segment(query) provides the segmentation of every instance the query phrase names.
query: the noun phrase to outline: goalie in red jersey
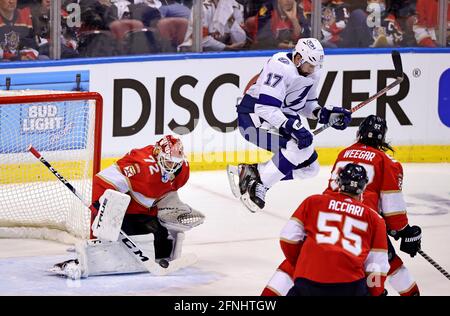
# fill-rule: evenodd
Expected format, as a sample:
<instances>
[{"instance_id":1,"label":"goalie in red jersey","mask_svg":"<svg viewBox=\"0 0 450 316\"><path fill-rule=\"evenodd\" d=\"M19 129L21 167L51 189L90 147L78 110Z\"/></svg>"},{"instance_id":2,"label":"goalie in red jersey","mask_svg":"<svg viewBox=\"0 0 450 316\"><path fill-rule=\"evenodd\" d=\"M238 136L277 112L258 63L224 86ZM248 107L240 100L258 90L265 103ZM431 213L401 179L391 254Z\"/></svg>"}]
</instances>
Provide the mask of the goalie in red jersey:
<instances>
[{"instance_id":1,"label":"goalie in red jersey","mask_svg":"<svg viewBox=\"0 0 450 316\"><path fill-rule=\"evenodd\" d=\"M105 266L105 262L123 255L121 250L124 246L117 242L117 237L120 229L128 235L142 235L144 239L142 249L145 243L157 260L164 259L170 261L180 257L184 232L204 222L204 215L183 202L179 198L177 190L184 186L188 180L190 171L189 164L185 157L181 140L168 134L154 144L138 149L133 149L112 165L95 175L93 183L93 202L91 206L92 237L96 237L99 241L108 241L112 243L103 243L103 249L96 249L92 246L84 247L77 253L87 260L71 260L55 265L53 272L64 275L73 274L73 271L81 271L81 275L85 277L89 275L136 272L143 268L139 265L131 267L119 262ZM93 260L99 251L105 252L102 260ZM126 254L124 255L129 259L135 260Z\"/></svg>"}]
</instances>

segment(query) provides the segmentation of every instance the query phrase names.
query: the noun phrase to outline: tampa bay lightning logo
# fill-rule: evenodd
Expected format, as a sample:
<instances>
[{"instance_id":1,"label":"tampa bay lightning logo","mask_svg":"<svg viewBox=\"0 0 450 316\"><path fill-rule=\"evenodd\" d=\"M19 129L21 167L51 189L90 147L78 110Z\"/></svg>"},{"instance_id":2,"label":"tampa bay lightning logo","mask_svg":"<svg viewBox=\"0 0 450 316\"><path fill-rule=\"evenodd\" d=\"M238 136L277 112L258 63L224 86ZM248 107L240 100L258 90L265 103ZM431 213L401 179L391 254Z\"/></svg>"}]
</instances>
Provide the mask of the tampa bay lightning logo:
<instances>
[{"instance_id":1,"label":"tampa bay lightning logo","mask_svg":"<svg viewBox=\"0 0 450 316\"><path fill-rule=\"evenodd\" d=\"M310 86L305 86L301 88L287 93L286 98L285 96L284 103L285 107L287 107L291 108L303 103L303 104L306 102L303 102L312 86L313 85L308 85ZM299 110L302 108L297 108L299 109L293 109L295 110Z\"/></svg>"},{"instance_id":2,"label":"tampa bay lightning logo","mask_svg":"<svg viewBox=\"0 0 450 316\"><path fill-rule=\"evenodd\" d=\"M278 60L282 63L287 64L289 64L290 63L288 59L284 57L280 57Z\"/></svg>"}]
</instances>

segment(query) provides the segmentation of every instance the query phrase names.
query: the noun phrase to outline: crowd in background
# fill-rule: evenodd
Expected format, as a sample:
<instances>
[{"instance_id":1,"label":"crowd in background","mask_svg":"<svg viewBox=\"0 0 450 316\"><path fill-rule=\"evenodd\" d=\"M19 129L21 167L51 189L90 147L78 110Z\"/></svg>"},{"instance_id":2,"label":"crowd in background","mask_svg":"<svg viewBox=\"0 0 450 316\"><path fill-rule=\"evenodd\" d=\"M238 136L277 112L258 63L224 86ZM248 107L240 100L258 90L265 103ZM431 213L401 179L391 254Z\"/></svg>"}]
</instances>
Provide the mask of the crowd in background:
<instances>
[{"instance_id":1,"label":"crowd in background","mask_svg":"<svg viewBox=\"0 0 450 316\"><path fill-rule=\"evenodd\" d=\"M63 0L61 10L61 58L114 56L144 54L188 52L193 50L193 0ZM398 47L405 46L438 47L437 38L439 0L322 0L320 40L324 46L329 48L352 47ZM293 48L299 38L311 36L312 5L310 0L202 0L201 45L203 51L282 49ZM50 25L50 12L51 0L0 0L0 57L3 61L49 59L51 38ZM450 17L450 3L447 15L447 38L449 43ZM78 20L74 18L73 4L80 8Z\"/></svg>"}]
</instances>

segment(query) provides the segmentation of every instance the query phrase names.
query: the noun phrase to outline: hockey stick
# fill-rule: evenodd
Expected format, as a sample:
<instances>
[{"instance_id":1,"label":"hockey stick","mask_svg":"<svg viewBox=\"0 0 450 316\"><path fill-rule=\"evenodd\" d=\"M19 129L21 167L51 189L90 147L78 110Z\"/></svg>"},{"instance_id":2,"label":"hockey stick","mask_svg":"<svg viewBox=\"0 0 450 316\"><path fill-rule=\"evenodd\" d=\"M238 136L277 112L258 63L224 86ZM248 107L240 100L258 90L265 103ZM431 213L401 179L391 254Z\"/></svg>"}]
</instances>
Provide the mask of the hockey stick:
<instances>
[{"instance_id":1,"label":"hockey stick","mask_svg":"<svg viewBox=\"0 0 450 316\"><path fill-rule=\"evenodd\" d=\"M393 50L391 54L393 63L394 64L395 74L396 80L375 94L370 97L366 100L351 108L351 112L353 113L366 105L372 101L376 99L385 94L385 93L401 83L404 79L403 69L402 64L401 57L399 51ZM326 124L317 129L312 132L314 135L318 135L320 133L324 130L338 122L341 118L337 117Z\"/></svg>"},{"instance_id":2,"label":"hockey stick","mask_svg":"<svg viewBox=\"0 0 450 316\"><path fill-rule=\"evenodd\" d=\"M179 269L189 264L181 261L175 262L176 260L172 261L170 266L166 260L161 260L159 264L149 258L151 257L146 255L139 246L130 239L128 235L121 230L119 239L121 243L125 245L130 254L136 258L146 269L148 272L157 276L161 276L166 275ZM68 181L60 174L58 172L31 144L28 149L28 150L58 178L88 209L91 205L84 200L84 199Z\"/></svg>"},{"instance_id":3,"label":"hockey stick","mask_svg":"<svg viewBox=\"0 0 450 316\"><path fill-rule=\"evenodd\" d=\"M440 272L448 279L450 280L450 274L437 263L430 257L424 252L421 250L419 250L418 253L426 260L431 264Z\"/></svg>"}]
</instances>

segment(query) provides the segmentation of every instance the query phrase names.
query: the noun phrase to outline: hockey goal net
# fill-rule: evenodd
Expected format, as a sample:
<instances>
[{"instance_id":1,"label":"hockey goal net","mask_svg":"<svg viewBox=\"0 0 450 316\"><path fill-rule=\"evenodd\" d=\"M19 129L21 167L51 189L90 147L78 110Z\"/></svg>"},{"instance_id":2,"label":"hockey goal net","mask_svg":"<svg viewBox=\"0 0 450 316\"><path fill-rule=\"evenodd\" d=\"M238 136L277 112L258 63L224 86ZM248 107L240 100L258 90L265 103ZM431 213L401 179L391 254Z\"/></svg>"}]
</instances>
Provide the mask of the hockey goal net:
<instances>
[{"instance_id":1,"label":"hockey goal net","mask_svg":"<svg viewBox=\"0 0 450 316\"><path fill-rule=\"evenodd\" d=\"M98 93L82 92L34 91L0 91L0 237L15 238L39 238L55 240L71 244L77 239L88 239L90 234L90 211L43 165L27 150L31 144L49 161L60 174L67 179L86 200L92 200L92 178L100 169L102 108L102 98Z\"/></svg>"}]
</instances>

